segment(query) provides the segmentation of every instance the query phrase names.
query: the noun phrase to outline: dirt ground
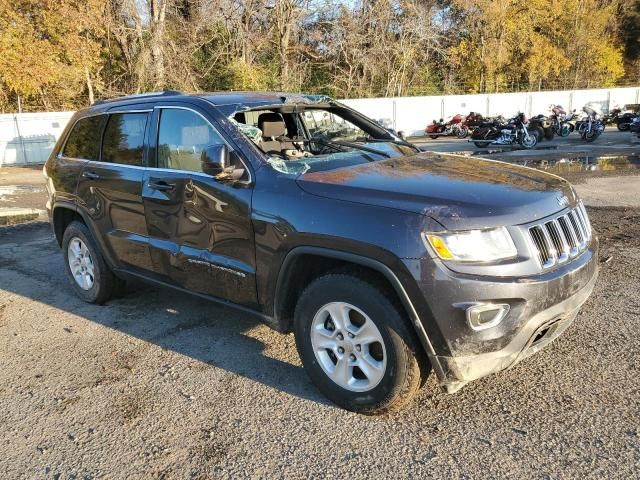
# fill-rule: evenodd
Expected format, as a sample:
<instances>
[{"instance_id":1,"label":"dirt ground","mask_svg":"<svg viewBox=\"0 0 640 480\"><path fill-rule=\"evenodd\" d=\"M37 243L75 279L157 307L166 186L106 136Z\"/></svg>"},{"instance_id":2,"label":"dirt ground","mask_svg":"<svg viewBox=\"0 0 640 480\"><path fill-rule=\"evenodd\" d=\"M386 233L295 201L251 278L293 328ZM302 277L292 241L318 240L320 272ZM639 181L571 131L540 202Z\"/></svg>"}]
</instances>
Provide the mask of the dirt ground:
<instances>
[{"instance_id":1,"label":"dirt ground","mask_svg":"<svg viewBox=\"0 0 640 480\"><path fill-rule=\"evenodd\" d=\"M143 285L132 285L124 296L103 306L86 305L74 296L64 276L62 255L46 224L38 223L0 228L0 469L3 478L307 478L311 477L444 478L621 479L638 478L640 460L640 207L589 207L589 215L601 242L600 276L594 292L571 327L550 346L509 370L475 382L453 395L442 393L431 377L416 402L400 414L372 419L335 408L314 388L299 364L292 336L278 334L242 314L181 293ZM630 196L639 194L630 183ZM584 191L585 198L598 189Z\"/></svg>"}]
</instances>

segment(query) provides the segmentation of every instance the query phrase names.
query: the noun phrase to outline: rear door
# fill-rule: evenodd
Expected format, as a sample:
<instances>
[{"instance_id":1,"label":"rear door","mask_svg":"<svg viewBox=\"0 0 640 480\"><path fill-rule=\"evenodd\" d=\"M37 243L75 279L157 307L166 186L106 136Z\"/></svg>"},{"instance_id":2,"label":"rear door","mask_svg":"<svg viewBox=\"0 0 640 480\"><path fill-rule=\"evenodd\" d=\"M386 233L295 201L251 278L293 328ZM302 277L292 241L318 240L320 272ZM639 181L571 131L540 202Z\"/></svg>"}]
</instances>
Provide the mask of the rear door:
<instances>
[{"instance_id":1,"label":"rear door","mask_svg":"<svg viewBox=\"0 0 640 480\"><path fill-rule=\"evenodd\" d=\"M158 105L154 113L155 139L154 158L144 177L144 205L150 239L151 252L156 272L174 285L241 304L252 305L256 303L255 268L255 254L250 212L252 191L248 168L246 182L222 183L202 171L201 154L206 147L219 144L228 145L213 120L194 106ZM233 148L229 147L233 160L241 162Z\"/></svg>"},{"instance_id":2,"label":"rear door","mask_svg":"<svg viewBox=\"0 0 640 480\"><path fill-rule=\"evenodd\" d=\"M142 201L142 181L145 169L145 135L151 111L133 111L129 112L116 112L105 115L106 121L102 136L100 156L99 161L90 161L85 164L78 185L77 192L84 209L90 215L94 222L112 256L120 267L135 271L147 272L152 270L148 241L148 237Z\"/></svg>"}]
</instances>

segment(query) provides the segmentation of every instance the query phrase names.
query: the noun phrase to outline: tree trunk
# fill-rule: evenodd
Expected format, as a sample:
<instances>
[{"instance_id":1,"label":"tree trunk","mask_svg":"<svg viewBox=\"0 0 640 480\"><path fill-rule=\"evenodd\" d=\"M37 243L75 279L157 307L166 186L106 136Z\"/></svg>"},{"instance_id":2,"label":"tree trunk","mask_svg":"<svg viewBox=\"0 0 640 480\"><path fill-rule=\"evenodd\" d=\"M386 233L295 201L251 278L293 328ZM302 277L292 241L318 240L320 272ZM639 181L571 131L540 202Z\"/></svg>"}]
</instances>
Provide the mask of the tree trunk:
<instances>
[{"instance_id":1,"label":"tree trunk","mask_svg":"<svg viewBox=\"0 0 640 480\"><path fill-rule=\"evenodd\" d=\"M163 89L166 84L164 52L164 40L165 20L167 0L151 0L150 4L151 8L151 54L154 89Z\"/></svg>"},{"instance_id":2,"label":"tree trunk","mask_svg":"<svg viewBox=\"0 0 640 480\"><path fill-rule=\"evenodd\" d=\"M91 106L94 102L94 92L92 83L89 70L85 65L85 75L88 92L89 102Z\"/></svg>"}]
</instances>

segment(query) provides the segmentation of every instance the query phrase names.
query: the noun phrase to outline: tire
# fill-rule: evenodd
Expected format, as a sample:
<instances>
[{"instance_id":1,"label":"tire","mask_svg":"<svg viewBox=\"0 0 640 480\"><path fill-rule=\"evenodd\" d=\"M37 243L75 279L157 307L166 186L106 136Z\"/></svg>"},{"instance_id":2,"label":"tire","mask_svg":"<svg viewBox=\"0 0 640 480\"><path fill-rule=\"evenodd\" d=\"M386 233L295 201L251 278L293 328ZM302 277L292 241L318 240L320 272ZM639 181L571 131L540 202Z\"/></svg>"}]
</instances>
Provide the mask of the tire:
<instances>
[{"instance_id":1,"label":"tire","mask_svg":"<svg viewBox=\"0 0 640 480\"><path fill-rule=\"evenodd\" d=\"M544 133L545 133L543 128L539 126L532 129L530 129L530 133L537 133L539 139L543 139L545 138Z\"/></svg>"},{"instance_id":2,"label":"tire","mask_svg":"<svg viewBox=\"0 0 640 480\"><path fill-rule=\"evenodd\" d=\"M63 235L62 246L64 255L66 275L76 294L83 300L89 303L102 304L116 294L121 294L124 289L124 281L116 277L106 264L91 234L85 224L75 220L68 225ZM77 280L72 271L72 263L81 269L83 265L85 273L81 272L77 276L83 280ZM78 261L78 257L74 257L74 252L80 252L82 259ZM76 274L80 271L76 268Z\"/></svg>"},{"instance_id":3,"label":"tire","mask_svg":"<svg viewBox=\"0 0 640 480\"><path fill-rule=\"evenodd\" d=\"M431 135L430 138L434 140L438 138L440 136L438 135Z\"/></svg>"},{"instance_id":4,"label":"tire","mask_svg":"<svg viewBox=\"0 0 640 480\"><path fill-rule=\"evenodd\" d=\"M594 141L598 138L600 134L596 131L593 128L590 132L586 132L583 138L586 142L590 143Z\"/></svg>"},{"instance_id":5,"label":"tire","mask_svg":"<svg viewBox=\"0 0 640 480\"><path fill-rule=\"evenodd\" d=\"M469 133L469 131L468 127L464 126L461 126L457 131L456 135L458 139L463 139L467 137Z\"/></svg>"},{"instance_id":6,"label":"tire","mask_svg":"<svg viewBox=\"0 0 640 480\"><path fill-rule=\"evenodd\" d=\"M474 145L479 148L483 148L487 147L492 143L489 141L473 141Z\"/></svg>"},{"instance_id":7,"label":"tire","mask_svg":"<svg viewBox=\"0 0 640 480\"><path fill-rule=\"evenodd\" d=\"M560 125L560 130L559 128L558 134L560 137L565 138L571 133L571 129L570 125L564 123Z\"/></svg>"},{"instance_id":8,"label":"tire","mask_svg":"<svg viewBox=\"0 0 640 480\"><path fill-rule=\"evenodd\" d=\"M543 130L544 134L544 139L550 141L554 139L555 133L553 129L553 128L550 127ZM538 138L543 138L539 136Z\"/></svg>"},{"instance_id":9,"label":"tire","mask_svg":"<svg viewBox=\"0 0 640 480\"><path fill-rule=\"evenodd\" d=\"M617 125L618 130L621 131L628 131L630 127L630 124L628 123L622 122L618 122Z\"/></svg>"},{"instance_id":10,"label":"tire","mask_svg":"<svg viewBox=\"0 0 640 480\"><path fill-rule=\"evenodd\" d=\"M521 137L520 142L520 144L523 148L528 149L532 149L537 145L538 141L538 137L537 132L531 132L533 133L529 133L529 141L526 141L525 137Z\"/></svg>"},{"instance_id":11,"label":"tire","mask_svg":"<svg viewBox=\"0 0 640 480\"><path fill-rule=\"evenodd\" d=\"M294 330L297 349L305 369L312 381L331 401L348 410L365 414L378 414L398 410L410 403L417 393L429 370L429 364L404 315L399 308L390 301L388 296L366 281L348 274L328 274L313 281L303 292L296 306L294 317ZM360 345L358 335L366 324L368 338L379 339ZM344 370L338 367L342 361L346 361Z\"/></svg>"}]
</instances>

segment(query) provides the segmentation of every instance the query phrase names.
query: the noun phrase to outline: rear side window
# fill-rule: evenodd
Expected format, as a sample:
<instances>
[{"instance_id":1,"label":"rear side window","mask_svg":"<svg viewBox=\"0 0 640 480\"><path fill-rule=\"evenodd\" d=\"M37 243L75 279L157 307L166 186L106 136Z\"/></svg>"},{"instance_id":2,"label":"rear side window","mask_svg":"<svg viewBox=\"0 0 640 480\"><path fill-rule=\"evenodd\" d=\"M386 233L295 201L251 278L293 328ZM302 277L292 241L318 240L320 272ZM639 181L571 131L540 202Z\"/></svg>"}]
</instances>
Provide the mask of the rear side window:
<instances>
[{"instance_id":1,"label":"rear side window","mask_svg":"<svg viewBox=\"0 0 640 480\"><path fill-rule=\"evenodd\" d=\"M207 146L223 144L223 140L207 121L193 111L169 108L161 110L158 138L158 167L198 172L202 172L201 153Z\"/></svg>"},{"instance_id":2,"label":"rear side window","mask_svg":"<svg viewBox=\"0 0 640 480\"><path fill-rule=\"evenodd\" d=\"M124 113L110 115L103 137L102 157L102 161L106 162L137 166L143 166L144 162L143 152L144 148L144 137L148 114L146 113Z\"/></svg>"},{"instance_id":3,"label":"rear side window","mask_svg":"<svg viewBox=\"0 0 640 480\"><path fill-rule=\"evenodd\" d=\"M106 115L98 115L81 119L76 122L66 142L62 155L66 157L90 160L99 160L100 140L102 131L106 119Z\"/></svg>"}]
</instances>

